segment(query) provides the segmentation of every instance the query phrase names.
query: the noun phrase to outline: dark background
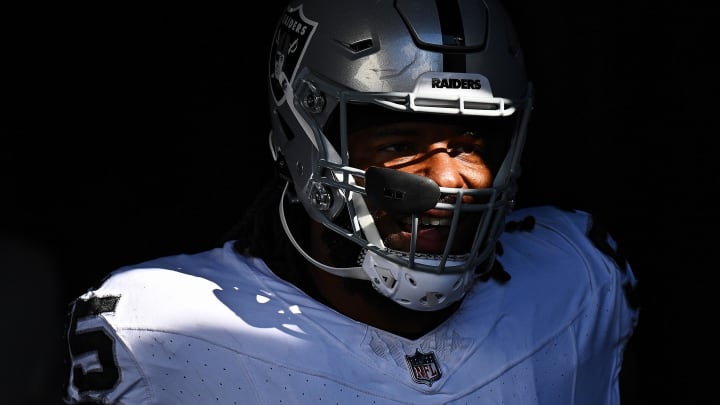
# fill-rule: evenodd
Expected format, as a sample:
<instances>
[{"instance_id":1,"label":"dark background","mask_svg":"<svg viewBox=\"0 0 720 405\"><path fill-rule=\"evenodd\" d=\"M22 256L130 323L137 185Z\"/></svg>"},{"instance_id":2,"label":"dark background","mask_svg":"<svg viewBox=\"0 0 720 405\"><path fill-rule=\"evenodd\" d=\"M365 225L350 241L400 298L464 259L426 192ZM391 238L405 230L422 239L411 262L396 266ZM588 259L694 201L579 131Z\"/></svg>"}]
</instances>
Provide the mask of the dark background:
<instances>
[{"instance_id":1,"label":"dark background","mask_svg":"<svg viewBox=\"0 0 720 405\"><path fill-rule=\"evenodd\" d=\"M64 376L62 336L67 303L116 267L164 255L195 252L213 247L240 216L271 170L267 141L269 126L265 89L267 52L280 2L273 0L242 8L176 7L167 9L102 5L75 8L4 6L0 13L2 51L0 170L0 264L5 362L0 379L13 404L52 403L59 398ZM711 275L718 267L706 261L717 242L716 151L717 65L711 62L717 47L709 29L717 21L709 6L659 1L595 2L509 0L538 95L529 135L519 198L520 205L559 203L594 212L618 240L641 283L642 314L632 345L639 355L631 370L638 380L632 403L697 403L715 380L704 371L714 347Z\"/></svg>"}]
</instances>

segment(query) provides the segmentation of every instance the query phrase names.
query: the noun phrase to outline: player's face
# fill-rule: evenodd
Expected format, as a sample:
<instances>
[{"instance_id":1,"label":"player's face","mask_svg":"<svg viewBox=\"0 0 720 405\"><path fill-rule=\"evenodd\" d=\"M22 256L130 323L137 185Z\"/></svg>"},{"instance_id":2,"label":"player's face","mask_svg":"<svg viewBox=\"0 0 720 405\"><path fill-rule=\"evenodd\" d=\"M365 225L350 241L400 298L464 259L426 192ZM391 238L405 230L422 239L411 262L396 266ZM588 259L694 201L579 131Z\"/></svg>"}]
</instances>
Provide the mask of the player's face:
<instances>
[{"instance_id":1,"label":"player's face","mask_svg":"<svg viewBox=\"0 0 720 405\"><path fill-rule=\"evenodd\" d=\"M441 122L428 122L397 121L388 123L382 123L350 132L348 142L351 166L363 169L373 166L395 169L432 179L441 187L482 189L490 187L507 148L506 136L499 136L493 126L474 125L471 130L464 124L453 125ZM433 254L443 253L448 235L452 211L431 209L421 215L416 248L418 252ZM370 206L373 217L387 247L408 252L411 238L410 216L404 215L392 215ZM452 249L452 253L459 254L467 252L473 239L478 219L470 214L462 214L460 231ZM470 197L466 196L464 203L470 202Z\"/></svg>"}]
</instances>

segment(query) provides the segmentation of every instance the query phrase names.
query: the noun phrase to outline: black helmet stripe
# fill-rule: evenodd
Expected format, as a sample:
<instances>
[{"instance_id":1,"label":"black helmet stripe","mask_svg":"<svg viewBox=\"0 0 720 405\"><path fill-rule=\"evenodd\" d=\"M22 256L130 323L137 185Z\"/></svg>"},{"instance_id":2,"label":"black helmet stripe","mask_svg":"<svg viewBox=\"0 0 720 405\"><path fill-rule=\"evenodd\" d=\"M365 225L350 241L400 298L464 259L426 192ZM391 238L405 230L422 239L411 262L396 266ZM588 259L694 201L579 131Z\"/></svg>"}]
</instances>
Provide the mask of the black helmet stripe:
<instances>
[{"instance_id":1,"label":"black helmet stripe","mask_svg":"<svg viewBox=\"0 0 720 405\"><path fill-rule=\"evenodd\" d=\"M465 46L465 36L463 23L459 5L457 0L435 0L437 8L442 36L443 45L450 46ZM443 71L450 72L466 72L466 61L464 53L459 53L443 52Z\"/></svg>"}]
</instances>

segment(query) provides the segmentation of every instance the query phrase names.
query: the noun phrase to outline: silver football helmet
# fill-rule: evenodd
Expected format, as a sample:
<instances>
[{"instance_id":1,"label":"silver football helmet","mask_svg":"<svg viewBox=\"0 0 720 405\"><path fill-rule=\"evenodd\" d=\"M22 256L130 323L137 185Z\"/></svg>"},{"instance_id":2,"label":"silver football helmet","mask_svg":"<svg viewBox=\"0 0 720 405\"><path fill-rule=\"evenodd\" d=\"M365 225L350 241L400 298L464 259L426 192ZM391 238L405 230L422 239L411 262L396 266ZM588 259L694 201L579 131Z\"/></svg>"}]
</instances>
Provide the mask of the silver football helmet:
<instances>
[{"instance_id":1,"label":"silver football helmet","mask_svg":"<svg viewBox=\"0 0 720 405\"><path fill-rule=\"evenodd\" d=\"M513 206L520 161L532 100L532 87L527 78L522 54L509 18L498 0L456 0L452 1L408 0L359 1L355 0L298 0L290 3L278 23L273 40L269 64L271 121L270 146L274 159L287 169L295 200L301 203L311 218L363 248L356 266L340 267L318 261L300 247L287 225L282 200L279 211L286 233L304 257L319 268L339 276L370 280L377 291L409 309L425 311L442 309L462 298L476 279L492 267L497 239L502 231L506 215ZM492 187L481 189L443 188L430 179L392 169L372 167L366 170L351 166L347 130L353 126L351 109L363 105L380 107L396 114L415 114L445 122L456 120L501 120L507 123L507 151L493 179ZM417 234L423 226L438 225L426 222L421 214L431 209L452 211L452 220L442 224L450 229L443 253L417 251ZM373 219L372 210L378 208L405 217L412 236L408 252L387 247ZM455 244L461 223L465 225L472 220L473 234L460 250ZM336 221L340 215L348 217L350 221Z\"/></svg>"}]
</instances>

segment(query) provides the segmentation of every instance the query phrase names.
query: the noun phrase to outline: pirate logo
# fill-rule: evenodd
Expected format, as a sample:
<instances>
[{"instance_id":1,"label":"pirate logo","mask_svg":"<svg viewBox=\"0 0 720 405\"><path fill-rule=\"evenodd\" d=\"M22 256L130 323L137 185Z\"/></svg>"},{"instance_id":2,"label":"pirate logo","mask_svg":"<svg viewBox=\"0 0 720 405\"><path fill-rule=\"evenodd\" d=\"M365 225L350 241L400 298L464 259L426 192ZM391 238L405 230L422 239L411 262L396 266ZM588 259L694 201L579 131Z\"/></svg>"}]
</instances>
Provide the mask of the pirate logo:
<instances>
[{"instance_id":1,"label":"pirate logo","mask_svg":"<svg viewBox=\"0 0 720 405\"><path fill-rule=\"evenodd\" d=\"M272 94L277 105L281 104L292 95L291 83L301 59L316 27L317 23L304 17L301 6L294 8L288 8L282 17L277 27L271 49L270 73Z\"/></svg>"},{"instance_id":2,"label":"pirate logo","mask_svg":"<svg viewBox=\"0 0 720 405\"><path fill-rule=\"evenodd\" d=\"M443 376L438 363L433 352L423 353L416 349L415 355L409 356L405 356L412 378L414 382L430 386Z\"/></svg>"}]
</instances>

